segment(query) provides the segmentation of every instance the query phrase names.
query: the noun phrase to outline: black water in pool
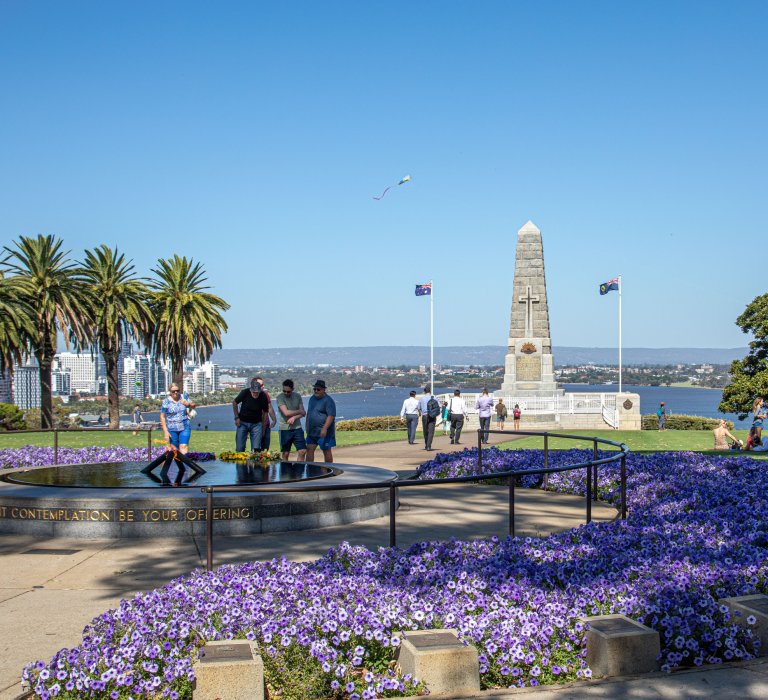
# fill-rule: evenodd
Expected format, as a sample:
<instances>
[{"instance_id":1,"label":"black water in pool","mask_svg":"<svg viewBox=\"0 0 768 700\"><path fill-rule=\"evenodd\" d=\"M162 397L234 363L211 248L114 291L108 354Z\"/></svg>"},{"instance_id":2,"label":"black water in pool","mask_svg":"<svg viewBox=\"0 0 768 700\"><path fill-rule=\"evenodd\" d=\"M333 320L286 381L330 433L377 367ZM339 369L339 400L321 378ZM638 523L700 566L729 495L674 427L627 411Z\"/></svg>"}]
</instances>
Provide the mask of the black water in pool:
<instances>
[{"instance_id":1,"label":"black water in pool","mask_svg":"<svg viewBox=\"0 0 768 700\"><path fill-rule=\"evenodd\" d=\"M141 472L147 462L114 462L50 467L15 472L1 476L3 480L13 483L40 486L94 488L171 488L160 480L161 465L156 468L151 476ZM181 487L220 485L253 485L303 481L333 476L335 472L332 468L313 463L293 462L274 462L263 467L257 464L228 462L213 460L198 463L207 472L194 479L194 472L187 466L181 482ZM178 474L177 466L172 464L166 477L171 483L175 482Z\"/></svg>"}]
</instances>

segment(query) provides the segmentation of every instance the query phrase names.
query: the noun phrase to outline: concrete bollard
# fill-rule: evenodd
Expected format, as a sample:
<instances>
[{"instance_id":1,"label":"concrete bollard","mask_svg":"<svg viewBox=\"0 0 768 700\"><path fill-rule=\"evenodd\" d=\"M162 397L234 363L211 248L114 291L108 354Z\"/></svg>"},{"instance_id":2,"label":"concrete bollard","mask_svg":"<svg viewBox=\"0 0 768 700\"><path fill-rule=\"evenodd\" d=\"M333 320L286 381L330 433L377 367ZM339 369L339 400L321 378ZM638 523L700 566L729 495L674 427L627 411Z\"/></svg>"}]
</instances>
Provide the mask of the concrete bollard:
<instances>
[{"instance_id":1,"label":"concrete bollard","mask_svg":"<svg viewBox=\"0 0 768 700\"><path fill-rule=\"evenodd\" d=\"M751 629L754 635L760 639L759 657L768 655L768 619L768 596L761 594L748 595L721 599L718 603L727 605L731 612L733 622ZM749 625L746 619L754 615L755 625Z\"/></svg>"},{"instance_id":2,"label":"concrete bollard","mask_svg":"<svg viewBox=\"0 0 768 700\"><path fill-rule=\"evenodd\" d=\"M195 677L193 700L264 700L265 695L264 674L264 666L256 644L246 640L208 641L203 648L204 655L193 666Z\"/></svg>"},{"instance_id":3,"label":"concrete bollard","mask_svg":"<svg viewBox=\"0 0 768 700\"><path fill-rule=\"evenodd\" d=\"M476 649L461 642L452 628L438 630L405 631L398 653L398 663L403 674L410 674L419 681L423 681L432 694L447 693L455 694L478 691L480 687L478 654Z\"/></svg>"},{"instance_id":4,"label":"concrete bollard","mask_svg":"<svg viewBox=\"0 0 768 700\"><path fill-rule=\"evenodd\" d=\"M657 632L623 615L615 614L583 618L591 626L587 633L587 662L595 677L616 676L640 674L658 670L659 666L658 657L660 653L660 638Z\"/></svg>"}]
</instances>

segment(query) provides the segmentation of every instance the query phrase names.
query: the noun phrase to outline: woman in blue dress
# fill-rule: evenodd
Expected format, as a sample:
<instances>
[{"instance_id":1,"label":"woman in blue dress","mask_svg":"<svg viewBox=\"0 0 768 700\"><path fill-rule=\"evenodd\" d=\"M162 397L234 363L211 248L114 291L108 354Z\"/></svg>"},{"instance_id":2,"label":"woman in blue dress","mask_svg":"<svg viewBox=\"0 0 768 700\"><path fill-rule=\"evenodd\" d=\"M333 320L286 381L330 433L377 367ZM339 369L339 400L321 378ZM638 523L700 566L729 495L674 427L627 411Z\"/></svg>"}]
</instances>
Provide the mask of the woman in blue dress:
<instances>
[{"instance_id":1,"label":"woman in blue dress","mask_svg":"<svg viewBox=\"0 0 768 700\"><path fill-rule=\"evenodd\" d=\"M166 441L175 447L183 454L187 454L191 430L189 415L189 410L195 408L195 403L190 400L186 394L182 396L178 384L172 384L169 390L169 396L163 400L160 415L160 420Z\"/></svg>"}]
</instances>

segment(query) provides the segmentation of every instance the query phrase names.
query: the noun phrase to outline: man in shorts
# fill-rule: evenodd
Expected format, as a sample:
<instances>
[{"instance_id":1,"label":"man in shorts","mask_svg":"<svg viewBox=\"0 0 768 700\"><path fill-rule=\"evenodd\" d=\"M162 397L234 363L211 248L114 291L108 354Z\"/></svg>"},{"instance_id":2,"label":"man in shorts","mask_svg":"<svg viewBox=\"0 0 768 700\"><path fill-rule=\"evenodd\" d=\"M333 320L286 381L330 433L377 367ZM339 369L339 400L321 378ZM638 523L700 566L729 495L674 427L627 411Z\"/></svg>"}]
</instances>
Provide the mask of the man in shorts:
<instances>
[{"instance_id":1,"label":"man in shorts","mask_svg":"<svg viewBox=\"0 0 768 700\"><path fill-rule=\"evenodd\" d=\"M314 461L316 447L320 447L323 452L325 462L329 463L333 462L332 448L336 445L335 436L335 424L336 408L334 400L326 393L327 388L324 380L317 380L313 386L313 394L308 401L306 422L307 434L306 440L307 446L307 461Z\"/></svg>"},{"instance_id":2,"label":"man in shorts","mask_svg":"<svg viewBox=\"0 0 768 700\"><path fill-rule=\"evenodd\" d=\"M285 379L282 385L282 392L277 399L277 404L280 415L280 423L279 430L280 446L283 461L288 461L292 444L297 449L297 461L304 461L306 454L306 443L300 420L306 415L301 395L294 391L294 382L290 379Z\"/></svg>"}]
</instances>

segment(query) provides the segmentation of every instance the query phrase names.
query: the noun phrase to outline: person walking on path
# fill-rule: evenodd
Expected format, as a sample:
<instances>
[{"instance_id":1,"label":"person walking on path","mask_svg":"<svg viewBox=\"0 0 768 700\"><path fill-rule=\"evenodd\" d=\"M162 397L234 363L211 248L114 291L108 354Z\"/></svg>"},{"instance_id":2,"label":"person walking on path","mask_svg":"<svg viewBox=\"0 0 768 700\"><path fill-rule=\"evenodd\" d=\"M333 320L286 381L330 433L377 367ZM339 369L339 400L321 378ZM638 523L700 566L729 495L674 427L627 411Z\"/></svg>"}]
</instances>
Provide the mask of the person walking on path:
<instances>
[{"instance_id":1,"label":"person walking on path","mask_svg":"<svg viewBox=\"0 0 768 700\"><path fill-rule=\"evenodd\" d=\"M250 380L248 388L244 389L237 395L232 404L236 429L236 452L245 452L246 440L250 436L251 451L261 450L262 439L263 421L264 412L268 412L268 402L256 377Z\"/></svg>"},{"instance_id":2,"label":"person walking on path","mask_svg":"<svg viewBox=\"0 0 768 700\"><path fill-rule=\"evenodd\" d=\"M762 429L763 423L767 415L764 405L764 401L762 397L759 397L754 400L753 407L753 414L754 414L752 426L756 429L757 437L762 441Z\"/></svg>"},{"instance_id":3,"label":"person walking on path","mask_svg":"<svg viewBox=\"0 0 768 700\"><path fill-rule=\"evenodd\" d=\"M280 447L283 461L289 461L291 446L295 446L297 453L297 461L305 461L307 446L303 430L301 426L301 418L306 415L301 395L294 391L294 383L292 379L285 379L282 385L282 392L277 399L277 404L280 415L279 437L280 441Z\"/></svg>"},{"instance_id":4,"label":"person walking on path","mask_svg":"<svg viewBox=\"0 0 768 700\"><path fill-rule=\"evenodd\" d=\"M448 401L443 401L441 408L441 425L443 432L444 436L448 435L449 429L450 419L448 405Z\"/></svg>"},{"instance_id":5,"label":"person walking on path","mask_svg":"<svg viewBox=\"0 0 768 700\"><path fill-rule=\"evenodd\" d=\"M450 438L451 444L460 444L460 437L467 413L464 401L460 395L460 389L455 389L453 398L452 396L449 403L450 421Z\"/></svg>"},{"instance_id":6,"label":"person walking on path","mask_svg":"<svg viewBox=\"0 0 768 700\"><path fill-rule=\"evenodd\" d=\"M182 396L178 385L174 383L169 387L169 395L163 400L160 412L160 421L166 442L176 448L183 454L187 454L191 431L188 410L195 408L195 403L190 400L186 394Z\"/></svg>"},{"instance_id":7,"label":"person walking on path","mask_svg":"<svg viewBox=\"0 0 768 700\"><path fill-rule=\"evenodd\" d=\"M316 447L320 448L323 452L325 463L333 463L333 458L332 448L336 445L335 436L335 428L336 406L334 401L327 393L327 388L324 380L318 379L313 386L313 394L308 401L306 422L307 426L307 461L314 461Z\"/></svg>"},{"instance_id":8,"label":"person walking on path","mask_svg":"<svg viewBox=\"0 0 768 700\"><path fill-rule=\"evenodd\" d=\"M432 444L437 418L440 413L440 405L431 393L431 386L427 385L424 389L424 393L418 401L418 410L422 419L422 425L425 444L425 450L432 451Z\"/></svg>"},{"instance_id":9,"label":"person walking on path","mask_svg":"<svg viewBox=\"0 0 768 700\"><path fill-rule=\"evenodd\" d=\"M411 390L409 396L404 401L400 413L401 421L406 422L408 443L412 445L415 444L416 433L419 414L418 413L418 402L416 398L416 390Z\"/></svg>"},{"instance_id":10,"label":"person walking on path","mask_svg":"<svg viewBox=\"0 0 768 700\"><path fill-rule=\"evenodd\" d=\"M521 410L518 403L516 403L513 409L513 429L517 432L520 428Z\"/></svg>"},{"instance_id":11,"label":"person walking on path","mask_svg":"<svg viewBox=\"0 0 768 700\"><path fill-rule=\"evenodd\" d=\"M263 422L261 444L260 450L270 450L271 438L271 431L277 425L277 420L272 403L271 397L266 388L262 377L257 376L256 379L261 387L262 391L266 398L268 408L263 417Z\"/></svg>"},{"instance_id":12,"label":"person walking on path","mask_svg":"<svg viewBox=\"0 0 768 700\"><path fill-rule=\"evenodd\" d=\"M480 430L482 431L481 442L487 445L489 440L489 433L493 403L493 399L489 395L487 388L482 388L482 394L476 399L475 408L478 412L480 424Z\"/></svg>"},{"instance_id":13,"label":"person walking on path","mask_svg":"<svg viewBox=\"0 0 768 700\"><path fill-rule=\"evenodd\" d=\"M132 417L132 421L134 429L132 433L135 437L143 422L143 418L141 410L138 404L134 406Z\"/></svg>"},{"instance_id":14,"label":"person walking on path","mask_svg":"<svg viewBox=\"0 0 768 700\"><path fill-rule=\"evenodd\" d=\"M507 409L503 402L503 399L499 399L499 400L495 407L497 429L504 430L505 420L508 414Z\"/></svg>"}]
</instances>

